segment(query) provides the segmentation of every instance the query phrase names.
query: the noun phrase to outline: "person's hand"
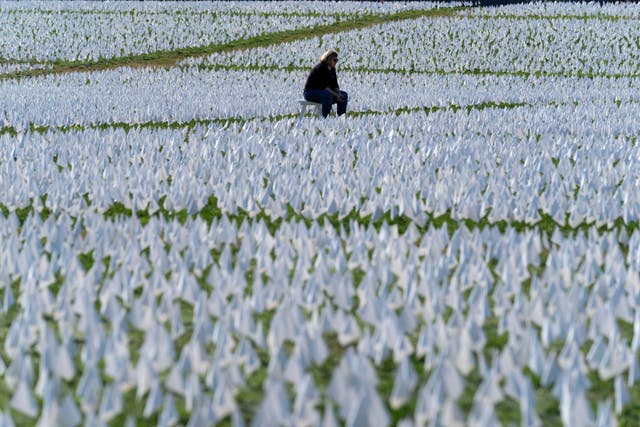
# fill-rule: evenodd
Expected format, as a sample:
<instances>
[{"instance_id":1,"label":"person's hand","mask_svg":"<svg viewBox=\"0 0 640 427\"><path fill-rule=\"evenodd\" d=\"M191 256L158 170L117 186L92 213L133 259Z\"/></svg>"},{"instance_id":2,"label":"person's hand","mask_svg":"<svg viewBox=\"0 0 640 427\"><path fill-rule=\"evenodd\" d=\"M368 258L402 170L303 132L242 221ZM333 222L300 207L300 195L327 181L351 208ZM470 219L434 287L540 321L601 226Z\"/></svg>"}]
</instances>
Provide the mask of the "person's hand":
<instances>
[{"instance_id":1,"label":"person's hand","mask_svg":"<svg viewBox=\"0 0 640 427\"><path fill-rule=\"evenodd\" d=\"M341 103L345 102L344 101L344 100L342 96L338 94L338 95L335 96L336 100Z\"/></svg>"}]
</instances>

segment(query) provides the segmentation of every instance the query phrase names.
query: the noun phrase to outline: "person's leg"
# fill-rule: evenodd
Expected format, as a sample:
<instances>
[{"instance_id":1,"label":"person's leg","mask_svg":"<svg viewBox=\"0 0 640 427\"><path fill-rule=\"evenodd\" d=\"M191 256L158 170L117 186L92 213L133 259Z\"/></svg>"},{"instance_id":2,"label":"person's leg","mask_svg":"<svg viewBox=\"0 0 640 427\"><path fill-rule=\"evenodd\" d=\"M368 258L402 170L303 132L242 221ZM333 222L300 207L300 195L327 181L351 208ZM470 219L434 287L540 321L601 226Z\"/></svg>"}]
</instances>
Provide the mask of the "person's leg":
<instances>
[{"instance_id":1,"label":"person's leg","mask_svg":"<svg viewBox=\"0 0 640 427\"><path fill-rule=\"evenodd\" d=\"M311 90L304 92L304 97L307 101L321 103L322 105L322 115L326 118L330 112L332 107L333 100L333 96L329 91L325 90Z\"/></svg>"},{"instance_id":2,"label":"person's leg","mask_svg":"<svg viewBox=\"0 0 640 427\"><path fill-rule=\"evenodd\" d=\"M342 97L344 101L345 102L338 102L337 105L337 112L338 116L340 116L346 113L348 101L348 96L347 92L343 91L339 91L339 92Z\"/></svg>"}]
</instances>

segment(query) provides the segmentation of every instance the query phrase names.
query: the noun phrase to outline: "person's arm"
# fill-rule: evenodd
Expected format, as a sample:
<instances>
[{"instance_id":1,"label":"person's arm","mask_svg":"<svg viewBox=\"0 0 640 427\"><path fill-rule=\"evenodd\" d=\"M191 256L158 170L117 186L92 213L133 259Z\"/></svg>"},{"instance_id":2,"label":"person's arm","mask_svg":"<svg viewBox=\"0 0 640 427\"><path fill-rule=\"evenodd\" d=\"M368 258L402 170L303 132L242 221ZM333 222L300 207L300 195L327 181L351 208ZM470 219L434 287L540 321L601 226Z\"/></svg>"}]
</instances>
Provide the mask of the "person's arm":
<instances>
[{"instance_id":1,"label":"person's arm","mask_svg":"<svg viewBox=\"0 0 640 427\"><path fill-rule=\"evenodd\" d=\"M339 102L344 102L344 100L340 94L334 89L329 87L324 88L331 93L335 99Z\"/></svg>"},{"instance_id":2,"label":"person's arm","mask_svg":"<svg viewBox=\"0 0 640 427\"><path fill-rule=\"evenodd\" d=\"M326 89L331 92L335 99L339 102L344 102L344 100L339 92L339 86L337 80L337 74L335 69L332 69L329 74L329 79L331 87L327 87Z\"/></svg>"}]
</instances>

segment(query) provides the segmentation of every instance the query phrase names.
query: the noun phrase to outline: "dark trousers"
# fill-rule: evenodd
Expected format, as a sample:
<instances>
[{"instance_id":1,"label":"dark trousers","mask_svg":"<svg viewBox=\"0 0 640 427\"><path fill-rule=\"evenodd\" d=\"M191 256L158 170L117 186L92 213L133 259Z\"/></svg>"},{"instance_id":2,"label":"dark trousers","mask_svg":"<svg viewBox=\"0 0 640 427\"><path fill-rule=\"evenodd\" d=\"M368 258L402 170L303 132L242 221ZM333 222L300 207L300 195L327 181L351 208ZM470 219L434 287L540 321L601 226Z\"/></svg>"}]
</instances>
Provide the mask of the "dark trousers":
<instances>
[{"instance_id":1,"label":"dark trousers","mask_svg":"<svg viewBox=\"0 0 640 427\"><path fill-rule=\"evenodd\" d=\"M348 94L344 91L339 90L338 92L343 98L344 102L338 102L328 90L312 90L306 91L303 93L305 100L322 104L322 115L326 118L330 112L333 104L337 104L337 114L340 116L346 113L348 98Z\"/></svg>"}]
</instances>

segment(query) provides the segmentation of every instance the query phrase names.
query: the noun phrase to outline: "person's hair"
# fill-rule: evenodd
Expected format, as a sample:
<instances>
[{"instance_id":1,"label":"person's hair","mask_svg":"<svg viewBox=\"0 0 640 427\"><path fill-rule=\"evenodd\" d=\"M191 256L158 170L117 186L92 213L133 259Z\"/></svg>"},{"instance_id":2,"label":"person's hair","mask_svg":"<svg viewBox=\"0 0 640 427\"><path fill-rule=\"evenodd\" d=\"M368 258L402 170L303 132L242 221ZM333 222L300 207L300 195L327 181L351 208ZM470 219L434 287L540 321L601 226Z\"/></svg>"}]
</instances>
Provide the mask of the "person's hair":
<instances>
[{"instance_id":1,"label":"person's hair","mask_svg":"<svg viewBox=\"0 0 640 427\"><path fill-rule=\"evenodd\" d=\"M335 50L331 49L330 49L323 53L323 54L320 59L321 62L325 63L329 63L329 61L338 56L338 54Z\"/></svg>"}]
</instances>

